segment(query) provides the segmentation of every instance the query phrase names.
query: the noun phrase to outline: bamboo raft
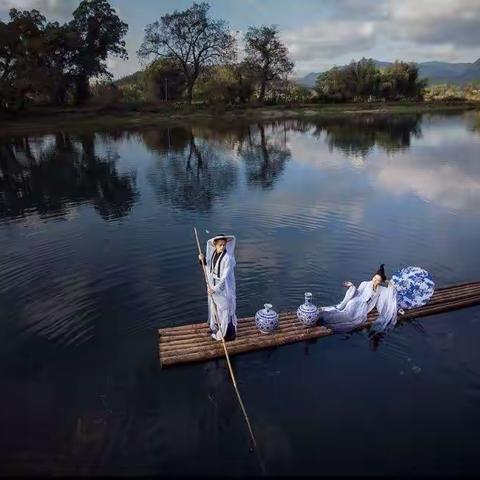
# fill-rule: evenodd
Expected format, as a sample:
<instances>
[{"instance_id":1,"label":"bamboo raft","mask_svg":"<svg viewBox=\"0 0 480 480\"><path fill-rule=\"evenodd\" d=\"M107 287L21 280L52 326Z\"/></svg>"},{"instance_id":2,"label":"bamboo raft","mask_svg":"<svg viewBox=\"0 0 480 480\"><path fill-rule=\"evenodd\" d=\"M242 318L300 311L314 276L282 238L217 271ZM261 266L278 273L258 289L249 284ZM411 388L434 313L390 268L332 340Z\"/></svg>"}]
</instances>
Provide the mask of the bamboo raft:
<instances>
[{"instance_id":1,"label":"bamboo raft","mask_svg":"<svg viewBox=\"0 0 480 480\"><path fill-rule=\"evenodd\" d=\"M204 361L225 356L221 342L212 341L211 333L206 321L199 323L159 329L159 354L161 367L170 366L176 364ZM295 312L279 313L280 327L272 334L262 334L256 329L254 316L238 319L237 334L236 339L227 343L230 356L236 354L288 344L332 335L333 331L328 327L321 325L309 328L304 327L298 320ZM464 308L480 304L480 282L470 282L437 289L428 303L424 306L406 311L404 315L398 315L398 322ZM378 314L375 309L368 315L367 322L357 329L367 328L377 318Z\"/></svg>"}]
</instances>

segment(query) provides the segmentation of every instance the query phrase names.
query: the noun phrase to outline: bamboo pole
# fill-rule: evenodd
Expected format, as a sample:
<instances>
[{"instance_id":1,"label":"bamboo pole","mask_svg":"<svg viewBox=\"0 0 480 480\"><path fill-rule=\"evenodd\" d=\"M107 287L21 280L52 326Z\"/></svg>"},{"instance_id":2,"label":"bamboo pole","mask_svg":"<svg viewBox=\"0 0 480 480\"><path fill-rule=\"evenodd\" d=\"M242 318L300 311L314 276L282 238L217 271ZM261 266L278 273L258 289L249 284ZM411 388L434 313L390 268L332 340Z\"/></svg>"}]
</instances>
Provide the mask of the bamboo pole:
<instances>
[{"instance_id":1,"label":"bamboo pole","mask_svg":"<svg viewBox=\"0 0 480 480\"><path fill-rule=\"evenodd\" d=\"M249 418L240 394L230 360L224 337L224 332L222 332L220 323L218 317L218 313L217 306L214 300L213 296L211 296L213 307L215 324L216 322L218 329L222 335L222 339L221 340L223 349L231 378L240 406L244 416L257 457L258 460L263 473L266 473L262 462L258 454L257 448L257 444L251 425ZM199 255L203 253L202 252L196 228L194 226L194 231ZM208 278L205 266L203 262L201 262L207 289L209 286Z\"/></svg>"}]
</instances>

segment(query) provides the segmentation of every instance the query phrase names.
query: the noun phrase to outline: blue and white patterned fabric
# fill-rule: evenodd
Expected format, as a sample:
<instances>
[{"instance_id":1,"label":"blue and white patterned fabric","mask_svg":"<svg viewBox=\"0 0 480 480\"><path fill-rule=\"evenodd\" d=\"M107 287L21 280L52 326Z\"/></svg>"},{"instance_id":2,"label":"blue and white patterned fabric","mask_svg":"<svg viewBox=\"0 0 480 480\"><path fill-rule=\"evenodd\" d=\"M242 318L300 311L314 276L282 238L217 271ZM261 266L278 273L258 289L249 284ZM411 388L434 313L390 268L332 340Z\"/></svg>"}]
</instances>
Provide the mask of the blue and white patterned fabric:
<instances>
[{"instance_id":1,"label":"blue and white patterned fabric","mask_svg":"<svg viewBox=\"0 0 480 480\"><path fill-rule=\"evenodd\" d=\"M392 275L391 280L395 286L397 291L397 306L405 310L425 305L430 299L434 292L435 285L429 273L425 270L418 267L410 266L402 269L396 272Z\"/></svg>"}]
</instances>

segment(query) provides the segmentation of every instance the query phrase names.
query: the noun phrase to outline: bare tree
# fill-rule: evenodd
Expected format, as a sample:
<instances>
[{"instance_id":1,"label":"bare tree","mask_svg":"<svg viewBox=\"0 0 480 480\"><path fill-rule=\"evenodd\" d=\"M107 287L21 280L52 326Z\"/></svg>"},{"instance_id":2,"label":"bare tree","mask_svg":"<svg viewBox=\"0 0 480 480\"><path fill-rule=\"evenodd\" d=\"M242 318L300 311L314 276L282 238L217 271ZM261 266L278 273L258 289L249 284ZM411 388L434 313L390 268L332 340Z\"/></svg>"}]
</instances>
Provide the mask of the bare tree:
<instances>
[{"instance_id":1,"label":"bare tree","mask_svg":"<svg viewBox=\"0 0 480 480\"><path fill-rule=\"evenodd\" d=\"M180 64L185 76L187 88L187 97L190 104L192 100L193 90L196 80L204 67L223 61L235 58L235 39L229 32L227 23L223 20L214 20L208 17L209 3L195 3L189 8L183 11L178 11L162 16L160 20L146 26L144 40L137 53L140 58L167 58L176 59Z\"/></svg>"},{"instance_id":2,"label":"bare tree","mask_svg":"<svg viewBox=\"0 0 480 480\"><path fill-rule=\"evenodd\" d=\"M246 61L259 76L260 88L259 101L263 102L265 97L265 93L269 82L286 75L293 70L294 64L288 57L288 49L279 38L279 34L278 27L274 25L268 26L265 25L260 27L249 27L245 37Z\"/></svg>"}]
</instances>

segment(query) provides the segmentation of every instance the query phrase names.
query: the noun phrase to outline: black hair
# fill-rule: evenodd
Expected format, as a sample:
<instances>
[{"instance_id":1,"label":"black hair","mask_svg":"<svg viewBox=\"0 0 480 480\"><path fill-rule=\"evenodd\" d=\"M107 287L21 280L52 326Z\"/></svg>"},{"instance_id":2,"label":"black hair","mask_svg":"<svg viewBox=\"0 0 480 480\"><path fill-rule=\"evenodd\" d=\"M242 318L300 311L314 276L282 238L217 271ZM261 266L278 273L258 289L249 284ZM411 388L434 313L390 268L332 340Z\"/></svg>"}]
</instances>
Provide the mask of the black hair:
<instances>
[{"instance_id":1,"label":"black hair","mask_svg":"<svg viewBox=\"0 0 480 480\"><path fill-rule=\"evenodd\" d=\"M377 270L376 275L379 275L381 278L383 283L384 282L388 279L387 278L384 269L384 264L381 264L380 268Z\"/></svg>"}]
</instances>

